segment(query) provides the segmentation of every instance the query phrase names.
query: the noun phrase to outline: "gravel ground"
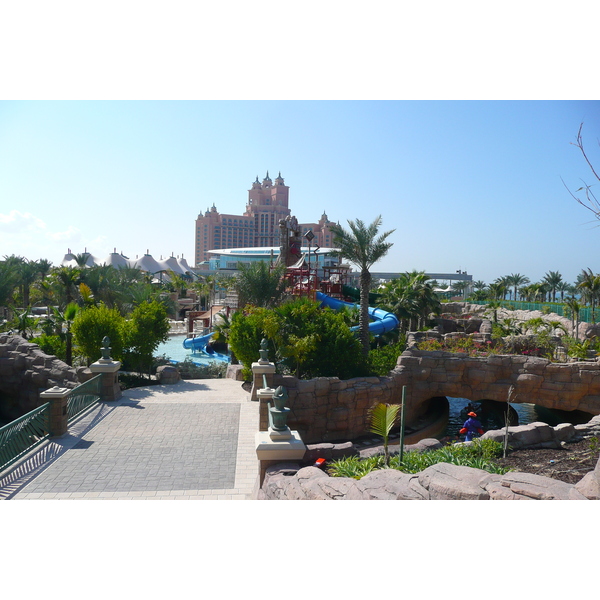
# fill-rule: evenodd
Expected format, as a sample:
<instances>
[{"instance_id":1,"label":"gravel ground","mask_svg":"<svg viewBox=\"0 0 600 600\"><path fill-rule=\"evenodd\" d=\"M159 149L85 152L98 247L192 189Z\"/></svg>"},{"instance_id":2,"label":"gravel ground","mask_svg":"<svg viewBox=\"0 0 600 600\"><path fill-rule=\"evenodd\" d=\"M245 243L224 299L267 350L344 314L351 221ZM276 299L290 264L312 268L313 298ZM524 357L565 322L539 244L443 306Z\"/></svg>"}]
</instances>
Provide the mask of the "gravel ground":
<instances>
[{"instance_id":1,"label":"gravel ground","mask_svg":"<svg viewBox=\"0 0 600 600\"><path fill-rule=\"evenodd\" d=\"M572 484L579 482L586 474L595 468L600 456L600 442L598 438L592 437L578 442L568 443L561 449L525 449L512 451L508 453L506 458L497 459L499 464L514 471L530 473L548 477Z\"/></svg>"}]
</instances>

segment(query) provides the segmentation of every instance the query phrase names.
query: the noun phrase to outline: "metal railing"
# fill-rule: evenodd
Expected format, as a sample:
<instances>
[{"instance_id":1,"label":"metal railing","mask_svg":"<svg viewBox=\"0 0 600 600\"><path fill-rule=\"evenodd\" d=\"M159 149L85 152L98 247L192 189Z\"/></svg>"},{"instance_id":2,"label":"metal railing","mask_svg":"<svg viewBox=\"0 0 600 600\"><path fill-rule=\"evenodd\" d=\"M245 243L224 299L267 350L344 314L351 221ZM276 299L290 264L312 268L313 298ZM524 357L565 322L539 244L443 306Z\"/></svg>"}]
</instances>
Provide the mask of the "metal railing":
<instances>
[{"instance_id":1,"label":"metal railing","mask_svg":"<svg viewBox=\"0 0 600 600\"><path fill-rule=\"evenodd\" d=\"M11 465L28 452L42 443L49 437L50 409L50 403L48 402L0 428L0 471Z\"/></svg>"},{"instance_id":2,"label":"metal railing","mask_svg":"<svg viewBox=\"0 0 600 600\"><path fill-rule=\"evenodd\" d=\"M100 374L75 388L68 394L67 403L67 413L68 421L70 421L88 408L93 404L97 402L101 399L101 382L102 374Z\"/></svg>"}]
</instances>

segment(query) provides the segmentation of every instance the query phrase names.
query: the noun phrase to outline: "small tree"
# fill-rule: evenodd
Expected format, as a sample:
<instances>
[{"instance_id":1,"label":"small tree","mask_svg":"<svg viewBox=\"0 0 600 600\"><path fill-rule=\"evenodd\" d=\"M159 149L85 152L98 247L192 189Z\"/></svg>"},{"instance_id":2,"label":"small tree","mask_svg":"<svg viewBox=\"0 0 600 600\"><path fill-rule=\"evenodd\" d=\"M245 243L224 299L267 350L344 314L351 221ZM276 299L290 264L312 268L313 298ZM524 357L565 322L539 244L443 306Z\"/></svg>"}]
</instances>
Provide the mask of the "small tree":
<instances>
[{"instance_id":1,"label":"small tree","mask_svg":"<svg viewBox=\"0 0 600 600\"><path fill-rule=\"evenodd\" d=\"M121 361L123 357L123 337L125 320L117 309L110 309L103 304L80 310L73 322L71 330L73 334L75 343L80 352L86 357L88 364L99 358L103 337L108 336L111 342L111 357Z\"/></svg>"},{"instance_id":2,"label":"small tree","mask_svg":"<svg viewBox=\"0 0 600 600\"><path fill-rule=\"evenodd\" d=\"M389 434L396 423L398 419L401 405L380 403L372 407L369 414L370 418L370 426L369 430L374 434L382 436L384 449L385 465L389 467L389 451L388 446Z\"/></svg>"},{"instance_id":3,"label":"small tree","mask_svg":"<svg viewBox=\"0 0 600 600\"><path fill-rule=\"evenodd\" d=\"M135 307L131 314L130 319L124 326L125 336L124 335L125 355L137 368L139 372L144 372L145 368L149 374L152 366L153 353L160 343L168 340L169 325L167 312L163 304L157 301L145 302Z\"/></svg>"}]
</instances>

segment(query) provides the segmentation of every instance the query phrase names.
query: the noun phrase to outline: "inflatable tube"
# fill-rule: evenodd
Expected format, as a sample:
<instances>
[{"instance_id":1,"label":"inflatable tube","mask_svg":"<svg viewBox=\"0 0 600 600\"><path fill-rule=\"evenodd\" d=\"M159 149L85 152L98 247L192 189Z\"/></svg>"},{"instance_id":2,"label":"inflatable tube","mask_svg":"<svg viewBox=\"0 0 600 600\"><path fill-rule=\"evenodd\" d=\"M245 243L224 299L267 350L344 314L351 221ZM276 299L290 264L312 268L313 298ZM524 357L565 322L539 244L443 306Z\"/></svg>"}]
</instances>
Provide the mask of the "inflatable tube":
<instances>
[{"instance_id":1,"label":"inflatable tube","mask_svg":"<svg viewBox=\"0 0 600 600\"><path fill-rule=\"evenodd\" d=\"M399 322L397 318L394 314L378 308L368 307L369 316L373 320L369 325L369 331L375 335L380 335L397 328L399 326ZM321 302L321 305L337 310L346 307L359 307L359 305L350 303L335 299L320 292L316 292L316 299ZM357 331L360 326L355 326L350 329Z\"/></svg>"}]
</instances>

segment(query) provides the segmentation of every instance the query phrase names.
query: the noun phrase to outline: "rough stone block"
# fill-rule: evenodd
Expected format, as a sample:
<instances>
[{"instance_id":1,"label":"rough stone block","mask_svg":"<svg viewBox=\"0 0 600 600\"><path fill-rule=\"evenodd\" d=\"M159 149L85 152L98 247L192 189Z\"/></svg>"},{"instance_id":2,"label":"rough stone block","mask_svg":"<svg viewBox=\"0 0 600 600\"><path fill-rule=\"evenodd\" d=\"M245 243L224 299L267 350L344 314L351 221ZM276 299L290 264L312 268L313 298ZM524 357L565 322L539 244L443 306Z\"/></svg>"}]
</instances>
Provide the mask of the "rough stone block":
<instances>
[{"instance_id":1,"label":"rough stone block","mask_svg":"<svg viewBox=\"0 0 600 600\"><path fill-rule=\"evenodd\" d=\"M490 500L490 494L481 486L481 482L487 478L489 474L484 471L464 466L460 466L447 463L438 463L427 468L418 475L418 482L423 488L427 489L432 500Z\"/></svg>"}]
</instances>

